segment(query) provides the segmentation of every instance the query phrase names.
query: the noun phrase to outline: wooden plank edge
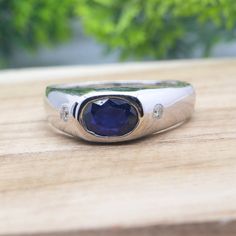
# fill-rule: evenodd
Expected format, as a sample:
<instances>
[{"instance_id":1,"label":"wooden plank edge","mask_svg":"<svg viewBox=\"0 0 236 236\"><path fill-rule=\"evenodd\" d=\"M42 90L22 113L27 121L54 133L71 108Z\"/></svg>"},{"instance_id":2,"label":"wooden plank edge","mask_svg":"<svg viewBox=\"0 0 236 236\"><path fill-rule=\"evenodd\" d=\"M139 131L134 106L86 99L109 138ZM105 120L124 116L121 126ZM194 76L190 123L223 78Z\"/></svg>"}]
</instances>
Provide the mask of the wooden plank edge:
<instances>
[{"instance_id":1,"label":"wooden plank edge","mask_svg":"<svg viewBox=\"0 0 236 236\"><path fill-rule=\"evenodd\" d=\"M35 236L94 236L153 236L151 235L160 236L181 236L185 235L192 236L236 236L236 221L214 221L216 222L188 223L172 225L157 225L140 227L128 228L115 227L111 228L104 229L82 230L75 230L60 232L40 233L36 233L8 234L3 236L28 236L26 235Z\"/></svg>"},{"instance_id":2,"label":"wooden plank edge","mask_svg":"<svg viewBox=\"0 0 236 236\"><path fill-rule=\"evenodd\" d=\"M225 63L236 63L236 58L225 58L223 59L202 59L180 60L159 61L139 62L135 62L117 63L97 65L87 65L83 66L79 65L77 66L62 66L48 67L30 68L18 69L0 70L0 84L4 84L24 82L31 81L52 79L56 78L61 80L71 78L71 79L84 77L115 74L123 74L133 72L151 70L155 69L178 68L190 66L204 66L215 65Z\"/></svg>"}]
</instances>

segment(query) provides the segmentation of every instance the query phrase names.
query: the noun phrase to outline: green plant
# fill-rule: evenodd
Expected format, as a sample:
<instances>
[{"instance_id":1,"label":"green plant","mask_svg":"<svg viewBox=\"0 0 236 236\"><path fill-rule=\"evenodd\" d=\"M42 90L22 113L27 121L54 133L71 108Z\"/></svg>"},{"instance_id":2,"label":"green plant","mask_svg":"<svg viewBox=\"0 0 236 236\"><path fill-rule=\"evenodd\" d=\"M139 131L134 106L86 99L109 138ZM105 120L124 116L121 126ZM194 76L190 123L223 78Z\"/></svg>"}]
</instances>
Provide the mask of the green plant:
<instances>
[{"instance_id":1,"label":"green plant","mask_svg":"<svg viewBox=\"0 0 236 236\"><path fill-rule=\"evenodd\" d=\"M0 66L4 62L14 49L18 47L23 48L33 49L42 44L53 44L64 40L70 37L70 21L75 15L74 7L78 4L78 0L7 0L0 0Z\"/></svg>"},{"instance_id":2,"label":"green plant","mask_svg":"<svg viewBox=\"0 0 236 236\"><path fill-rule=\"evenodd\" d=\"M0 67L4 65L15 48L26 48L30 50L34 49L42 45L52 45L70 38L71 34L71 20L79 16L86 32L95 38L100 42L105 44L109 50L119 49L122 58L132 57L143 58L161 58L190 57L195 49L199 48L203 50L205 56L209 55L211 49L215 43L224 40L230 40L235 38L236 24L236 0L125 0L0 0Z\"/></svg>"},{"instance_id":3,"label":"green plant","mask_svg":"<svg viewBox=\"0 0 236 236\"><path fill-rule=\"evenodd\" d=\"M210 51L214 44L222 40L229 40L235 38L236 18L236 0L137 0L81 0L77 10L87 33L93 36L99 41L106 44L111 49L119 49L123 58L132 56L140 58L146 57L153 58L162 58L187 57L191 56L195 48L201 48L205 56L209 55Z\"/></svg>"}]
</instances>

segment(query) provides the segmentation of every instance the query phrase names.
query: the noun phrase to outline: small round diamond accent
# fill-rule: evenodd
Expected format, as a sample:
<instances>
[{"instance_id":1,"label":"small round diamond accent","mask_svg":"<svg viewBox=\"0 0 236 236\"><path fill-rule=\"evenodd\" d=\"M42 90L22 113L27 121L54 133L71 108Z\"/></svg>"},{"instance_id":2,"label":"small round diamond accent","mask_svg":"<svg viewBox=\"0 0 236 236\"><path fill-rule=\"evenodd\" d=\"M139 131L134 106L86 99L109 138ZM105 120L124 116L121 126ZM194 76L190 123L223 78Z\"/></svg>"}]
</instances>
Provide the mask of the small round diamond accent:
<instances>
[{"instance_id":1,"label":"small round diamond accent","mask_svg":"<svg viewBox=\"0 0 236 236\"><path fill-rule=\"evenodd\" d=\"M65 122L67 122L69 118L69 107L65 104L64 103L61 107L60 112L60 118Z\"/></svg>"},{"instance_id":2,"label":"small round diamond accent","mask_svg":"<svg viewBox=\"0 0 236 236\"><path fill-rule=\"evenodd\" d=\"M159 119L163 116L164 108L162 104L156 104L153 110L153 117L157 119Z\"/></svg>"}]
</instances>

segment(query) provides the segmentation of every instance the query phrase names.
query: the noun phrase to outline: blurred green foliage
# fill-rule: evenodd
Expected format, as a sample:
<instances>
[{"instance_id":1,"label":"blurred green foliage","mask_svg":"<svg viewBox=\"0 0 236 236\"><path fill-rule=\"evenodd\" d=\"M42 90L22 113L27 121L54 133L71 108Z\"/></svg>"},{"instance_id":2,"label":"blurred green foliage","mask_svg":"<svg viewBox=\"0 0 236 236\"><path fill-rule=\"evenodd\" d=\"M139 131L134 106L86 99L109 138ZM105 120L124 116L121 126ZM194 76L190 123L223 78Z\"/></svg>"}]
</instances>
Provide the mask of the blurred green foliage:
<instances>
[{"instance_id":1,"label":"blurred green foliage","mask_svg":"<svg viewBox=\"0 0 236 236\"><path fill-rule=\"evenodd\" d=\"M201 49L205 56L209 55L210 51L214 44L222 40L229 40L235 38L236 20L236 0L134 0L81 0L77 9L87 33L93 36L113 49L120 49L124 58L132 56L140 58L146 57L155 58L167 58L190 57L195 48Z\"/></svg>"},{"instance_id":2,"label":"blurred green foliage","mask_svg":"<svg viewBox=\"0 0 236 236\"><path fill-rule=\"evenodd\" d=\"M122 58L132 57L141 58L153 58L158 59L167 58L190 57L195 48L202 49L206 57L215 43L224 40L230 40L235 38L236 24L236 0L178 0L0 0L0 63L6 61L8 57L15 48L23 48L34 49L41 45L53 45L71 37L71 20L77 17L79 17L87 33L106 45L111 49L118 49L121 53Z\"/></svg>"},{"instance_id":3,"label":"blurred green foliage","mask_svg":"<svg viewBox=\"0 0 236 236\"><path fill-rule=\"evenodd\" d=\"M70 21L75 15L74 7L78 5L78 0L0 0L0 60L5 61L14 49L18 47L32 49L44 44L53 44L64 40L70 37L71 33L70 26Z\"/></svg>"}]
</instances>

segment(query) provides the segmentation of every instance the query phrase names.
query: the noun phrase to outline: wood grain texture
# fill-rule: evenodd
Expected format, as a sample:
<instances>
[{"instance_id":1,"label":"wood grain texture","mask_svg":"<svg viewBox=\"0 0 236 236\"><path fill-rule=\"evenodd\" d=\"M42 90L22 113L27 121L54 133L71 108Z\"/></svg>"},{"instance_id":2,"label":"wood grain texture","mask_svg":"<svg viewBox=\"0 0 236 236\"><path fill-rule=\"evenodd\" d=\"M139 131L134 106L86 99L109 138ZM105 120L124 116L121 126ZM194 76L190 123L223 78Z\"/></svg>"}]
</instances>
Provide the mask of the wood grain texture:
<instances>
[{"instance_id":1,"label":"wood grain texture","mask_svg":"<svg viewBox=\"0 0 236 236\"><path fill-rule=\"evenodd\" d=\"M186 61L117 65L97 67L68 67L6 71L0 72L0 235L12 234L59 235L83 235L160 235L164 236L175 235L214 235L236 235L236 229L236 155L236 60L200 60L195 61ZM92 144L54 133L48 126L44 116L43 97L45 86L51 83L56 83L95 80L125 80L128 79L176 79L188 81L196 87L197 97L196 110L192 120L175 130L124 144L112 144L108 145Z\"/></svg>"}]
</instances>

